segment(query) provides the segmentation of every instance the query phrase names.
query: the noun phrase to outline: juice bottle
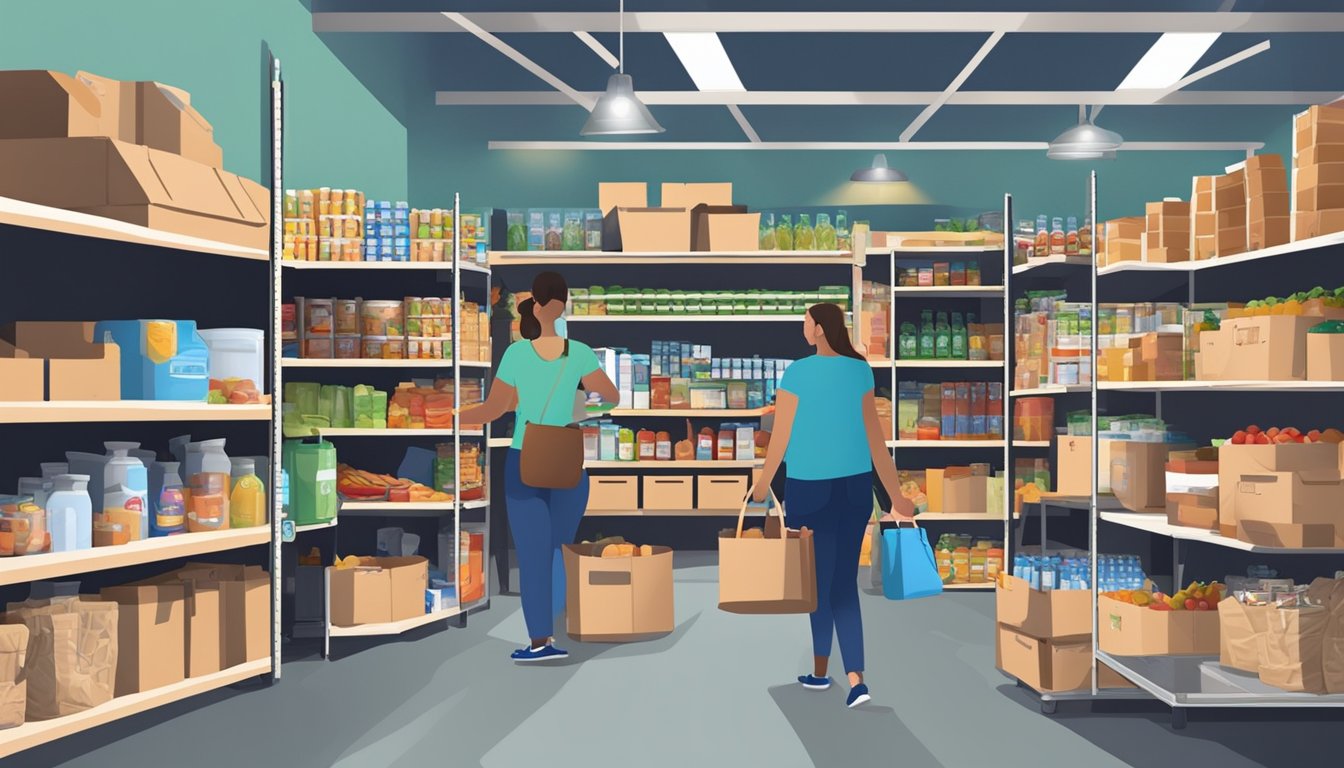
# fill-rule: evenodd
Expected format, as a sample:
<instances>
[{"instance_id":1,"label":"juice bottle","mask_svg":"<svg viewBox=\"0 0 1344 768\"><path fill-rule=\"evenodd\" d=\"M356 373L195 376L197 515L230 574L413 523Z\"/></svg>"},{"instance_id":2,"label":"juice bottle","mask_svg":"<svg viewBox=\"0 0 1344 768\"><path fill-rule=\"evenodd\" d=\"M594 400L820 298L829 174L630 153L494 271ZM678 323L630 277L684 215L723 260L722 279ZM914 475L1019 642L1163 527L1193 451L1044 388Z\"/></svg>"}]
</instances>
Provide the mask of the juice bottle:
<instances>
[{"instance_id":1,"label":"juice bottle","mask_svg":"<svg viewBox=\"0 0 1344 768\"><path fill-rule=\"evenodd\" d=\"M617 459L620 461L634 461L636 457L635 442L635 436L633 431L628 428L620 428L618 433L617 450Z\"/></svg>"},{"instance_id":2,"label":"juice bottle","mask_svg":"<svg viewBox=\"0 0 1344 768\"><path fill-rule=\"evenodd\" d=\"M817 248L815 234L808 214L800 214L798 223L794 229L793 245L796 250L805 251L815 250Z\"/></svg>"},{"instance_id":3,"label":"juice bottle","mask_svg":"<svg viewBox=\"0 0 1344 768\"><path fill-rule=\"evenodd\" d=\"M161 479L155 484L158 489L157 499L153 500L152 515L150 521L150 537L165 536L183 532L185 528L185 503L183 485L180 475L180 464L176 462L158 462L155 468L155 475L161 474Z\"/></svg>"},{"instance_id":4,"label":"juice bottle","mask_svg":"<svg viewBox=\"0 0 1344 768\"><path fill-rule=\"evenodd\" d=\"M656 433L655 442L655 459L659 461L668 461L672 460L672 443L669 432L665 431L660 431Z\"/></svg>"},{"instance_id":5,"label":"juice bottle","mask_svg":"<svg viewBox=\"0 0 1344 768\"><path fill-rule=\"evenodd\" d=\"M760 227L758 248L763 251L771 251L776 249L776 238L774 216L772 213L762 213Z\"/></svg>"},{"instance_id":6,"label":"juice bottle","mask_svg":"<svg viewBox=\"0 0 1344 768\"><path fill-rule=\"evenodd\" d=\"M935 328L935 357L939 359L947 359L951 357L951 338L952 334L950 325L949 325L946 312L939 312L937 315L937 320Z\"/></svg>"},{"instance_id":7,"label":"juice bottle","mask_svg":"<svg viewBox=\"0 0 1344 768\"><path fill-rule=\"evenodd\" d=\"M1036 258L1050 255L1050 232L1047 217L1043 214L1037 216L1036 227L1036 231L1033 249L1033 254Z\"/></svg>"},{"instance_id":8,"label":"juice bottle","mask_svg":"<svg viewBox=\"0 0 1344 768\"><path fill-rule=\"evenodd\" d=\"M915 359L919 357L919 337L914 324L908 321L901 324L898 345L898 359Z\"/></svg>"},{"instance_id":9,"label":"juice bottle","mask_svg":"<svg viewBox=\"0 0 1344 768\"><path fill-rule=\"evenodd\" d=\"M1075 256L1080 254L1080 248L1079 235L1076 217L1068 217L1065 241L1065 251L1066 255Z\"/></svg>"},{"instance_id":10,"label":"juice bottle","mask_svg":"<svg viewBox=\"0 0 1344 768\"><path fill-rule=\"evenodd\" d=\"M918 342L918 359L932 359L936 356L935 337L932 310L923 310L921 314L921 324Z\"/></svg>"},{"instance_id":11,"label":"juice bottle","mask_svg":"<svg viewBox=\"0 0 1344 768\"><path fill-rule=\"evenodd\" d=\"M845 210L839 210L836 215L835 226L837 237L837 246L839 250L848 251L852 249L852 240L848 222L847 213Z\"/></svg>"},{"instance_id":12,"label":"juice bottle","mask_svg":"<svg viewBox=\"0 0 1344 768\"><path fill-rule=\"evenodd\" d=\"M816 248L823 251L832 250L837 250L838 246L836 229L831 224L829 214L823 213L817 214L817 224L815 230L815 238Z\"/></svg>"},{"instance_id":13,"label":"juice bottle","mask_svg":"<svg viewBox=\"0 0 1344 768\"><path fill-rule=\"evenodd\" d=\"M1066 234L1064 230L1064 221L1062 217L1054 217L1052 220L1052 227L1049 235L1050 255L1065 255L1066 251Z\"/></svg>"},{"instance_id":14,"label":"juice bottle","mask_svg":"<svg viewBox=\"0 0 1344 768\"><path fill-rule=\"evenodd\" d=\"M776 249L783 251L790 251L795 249L793 225L790 214L781 214L779 217L779 223L776 228L775 235Z\"/></svg>"},{"instance_id":15,"label":"juice bottle","mask_svg":"<svg viewBox=\"0 0 1344 768\"><path fill-rule=\"evenodd\" d=\"M652 461L656 459L656 440L654 431L646 429L641 429L638 433L637 437L638 449L638 461Z\"/></svg>"},{"instance_id":16,"label":"juice bottle","mask_svg":"<svg viewBox=\"0 0 1344 768\"><path fill-rule=\"evenodd\" d=\"M238 474L234 480L229 502L230 528L243 528L264 525L266 521L266 496L264 484L255 474L255 462L249 459L234 459Z\"/></svg>"},{"instance_id":17,"label":"juice bottle","mask_svg":"<svg viewBox=\"0 0 1344 768\"><path fill-rule=\"evenodd\" d=\"M967 331L962 319L961 313L955 311L952 315L951 325L950 354L951 359L962 360L967 359L968 351Z\"/></svg>"}]
</instances>

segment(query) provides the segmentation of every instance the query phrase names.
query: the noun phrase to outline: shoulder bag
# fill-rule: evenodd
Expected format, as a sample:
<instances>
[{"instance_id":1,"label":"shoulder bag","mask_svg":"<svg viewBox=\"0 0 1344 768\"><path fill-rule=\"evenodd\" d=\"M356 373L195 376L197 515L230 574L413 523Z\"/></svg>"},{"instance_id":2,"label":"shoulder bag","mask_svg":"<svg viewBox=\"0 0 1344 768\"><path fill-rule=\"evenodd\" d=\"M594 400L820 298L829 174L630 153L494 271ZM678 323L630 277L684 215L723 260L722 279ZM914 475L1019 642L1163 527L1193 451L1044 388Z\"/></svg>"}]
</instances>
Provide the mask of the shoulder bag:
<instances>
[{"instance_id":1,"label":"shoulder bag","mask_svg":"<svg viewBox=\"0 0 1344 768\"><path fill-rule=\"evenodd\" d=\"M581 429L574 422L564 426L556 426L527 422L520 457L520 476L523 483L531 487L550 489L567 489L576 487L582 478L583 466L583 442ZM543 418L567 367L569 344L567 339L561 357L564 362L545 402L539 418Z\"/></svg>"}]
</instances>

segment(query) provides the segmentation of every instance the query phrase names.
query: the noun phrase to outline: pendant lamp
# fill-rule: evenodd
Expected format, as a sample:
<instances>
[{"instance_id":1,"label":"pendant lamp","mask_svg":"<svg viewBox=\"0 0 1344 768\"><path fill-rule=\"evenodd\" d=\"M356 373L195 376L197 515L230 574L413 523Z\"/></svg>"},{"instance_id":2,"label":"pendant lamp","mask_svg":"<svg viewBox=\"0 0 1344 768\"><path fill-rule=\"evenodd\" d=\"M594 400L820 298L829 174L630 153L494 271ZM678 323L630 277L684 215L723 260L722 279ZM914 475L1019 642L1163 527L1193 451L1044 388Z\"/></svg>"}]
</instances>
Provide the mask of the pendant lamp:
<instances>
[{"instance_id":1,"label":"pendant lamp","mask_svg":"<svg viewBox=\"0 0 1344 768\"><path fill-rule=\"evenodd\" d=\"M657 134L665 131L635 94L632 78L624 73L623 0L620 2L619 71L610 76L605 93L599 97L580 133L583 136L641 134Z\"/></svg>"},{"instance_id":2,"label":"pendant lamp","mask_svg":"<svg viewBox=\"0 0 1344 768\"><path fill-rule=\"evenodd\" d=\"M1123 138L1120 134L1097 126L1088 118L1084 117L1084 110L1080 106L1079 123L1062 133L1049 143L1047 157L1051 159L1114 159L1116 150L1123 144Z\"/></svg>"},{"instance_id":3,"label":"pendant lamp","mask_svg":"<svg viewBox=\"0 0 1344 768\"><path fill-rule=\"evenodd\" d=\"M904 182L909 180L902 171L888 167L885 154L880 153L875 155L872 166L858 169L851 175L850 180L856 182L876 183L891 182Z\"/></svg>"}]
</instances>

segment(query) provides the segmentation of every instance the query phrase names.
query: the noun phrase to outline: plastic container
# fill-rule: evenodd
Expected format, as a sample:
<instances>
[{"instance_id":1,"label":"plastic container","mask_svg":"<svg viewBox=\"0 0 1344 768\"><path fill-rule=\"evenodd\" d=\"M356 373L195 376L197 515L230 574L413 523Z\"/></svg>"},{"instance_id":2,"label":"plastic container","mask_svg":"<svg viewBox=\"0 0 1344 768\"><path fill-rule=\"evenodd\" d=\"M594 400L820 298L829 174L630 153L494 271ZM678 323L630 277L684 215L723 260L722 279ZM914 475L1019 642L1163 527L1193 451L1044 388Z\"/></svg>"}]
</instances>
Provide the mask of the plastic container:
<instances>
[{"instance_id":1,"label":"plastic container","mask_svg":"<svg viewBox=\"0 0 1344 768\"><path fill-rule=\"evenodd\" d=\"M673 457L673 448L670 433L666 431L658 431L655 437L655 459L658 461L670 461Z\"/></svg>"},{"instance_id":2,"label":"plastic container","mask_svg":"<svg viewBox=\"0 0 1344 768\"><path fill-rule=\"evenodd\" d=\"M179 462L156 462L150 467L151 494L150 537L160 537L181 533L185 530L186 518L185 493L181 476L181 466Z\"/></svg>"},{"instance_id":3,"label":"plastic container","mask_svg":"<svg viewBox=\"0 0 1344 768\"><path fill-rule=\"evenodd\" d=\"M45 462L40 464L43 482L43 502L51 494L55 476L69 473L69 465L64 462Z\"/></svg>"},{"instance_id":4,"label":"plastic container","mask_svg":"<svg viewBox=\"0 0 1344 768\"><path fill-rule=\"evenodd\" d=\"M25 477L17 479L17 495L31 498L33 502L40 507L44 507L46 495L44 487L44 480L39 477Z\"/></svg>"},{"instance_id":5,"label":"plastic container","mask_svg":"<svg viewBox=\"0 0 1344 768\"><path fill-rule=\"evenodd\" d=\"M317 440L289 440L284 443L282 454L282 464L290 479L290 518L298 525L325 523L335 518L337 513L337 460L335 446L329 442Z\"/></svg>"},{"instance_id":6,"label":"plastic container","mask_svg":"<svg viewBox=\"0 0 1344 768\"><path fill-rule=\"evenodd\" d=\"M357 334L352 335L344 335L336 336L332 343L333 357L336 359L359 359L361 352L361 337Z\"/></svg>"},{"instance_id":7,"label":"plastic container","mask_svg":"<svg viewBox=\"0 0 1344 768\"><path fill-rule=\"evenodd\" d=\"M130 451L139 448L139 443L125 442L105 442L108 453L104 479L103 511L123 509L138 516L138 539L149 538L148 472L140 459L130 455Z\"/></svg>"},{"instance_id":8,"label":"plastic container","mask_svg":"<svg viewBox=\"0 0 1344 768\"><path fill-rule=\"evenodd\" d=\"M363 335L375 337L402 336L405 332L403 305L402 301L380 301L364 301L361 310L361 331Z\"/></svg>"},{"instance_id":9,"label":"plastic container","mask_svg":"<svg viewBox=\"0 0 1344 768\"><path fill-rule=\"evenodd\" d=\"M205 401L209 388L209 351L193 320L131 320L127 321L101 321L94 327L98 339L109 335L120 346L121 366L121 398L127 400Z\"/></svg>"},{"instance_id":10,"label":"plastic container","mask_svg":"<svg viewBox=\"0 0 1344 768\"><path fill-rule=\"evenodd\" d=\"M405 357L406 343L402 337L395 338L383 336L365 336L362 340L362 357L366 359L401 359Z\"/></svg>"},{"instance_id":11,"label":"plastic container","mask_svg":"<svg viewBox=\"0 0 1344 768\"><path fill-rule=\"evenodd\" d=\"M83 475L89 478L87 487L93 509L101 512L104 507L103 502L104 474L108 459L108 455L79 452L67 452L66 456L69 470L71 474Z\"/></svg>"},{"instance_id":12,"label":"plastic container","mask_svg":"<svg viewBox=\"0 0 1344 768\"><path fill-rule=\"evenodd\" d=\"M239 328L219 328L199 331L207 347L209 355L209 377L216 380L239 379L251 381L262 394L266 392L264 377L265 333L261 329Z\"/></svg>"},{"instance_id":13,"label":"plastic container","mask_svg":"<svg viewBox=\"0 0 1344 768\"><path fill-rule=\"evenodd\" d=\"M637 455L639 461L652 461L656 460L656 437L653 431L646 429L641 429L637 434Z\"/></svg>"},{"instance_id":14,"label":"plastic container","mask_svg":"<svg viewBox=\"0 0 1344 768\"><path fill-rule=\"evenodd\" d=\"M0 556L7 556L44 553L50 550L50 538L46 523L46 512L34 503L30 496L8 496L0 500Z\"/></svg>"},{"instance_id":15,"label":"plastic container","mask_svg":"<svg viewBox=\"0 0 1344 768\"><path fill-rule=\"evenodd\" d=\"M335 300L331 299L304 299L303 304L303 327L306 335L328 335L333 333L334 311Z\"/></svg>"},{"instance_id":16,"label":"plastic container","mask_svg":"<svg viewBox=\"0 0 1344 768\"><path fill-rule=\"evenodd\" d=\"M618 432L617 447L617 460L622 461L634 461L636 457L635 434L630 428L620 428Z\"/></svg>"},{"instance_id":17,"label":"plastic container","mask_svg":"<svg viewBox=\"0 0 1344 768\"><path fill-rule=\"evenodd\" d=\"M229 501L231 463L225 451L225 438L190 443L187 450L185 466L186 475L184 500L187 513L187 531L210 531L228 529L230 520Z\"/></svg>"},{"instance_id":18,"label":"plastic container","mask_svg":"<svg viewBox=\"0 0 1344 768\"><path fill-rule=\"evenodd\" d=\"M52 478L52 491L46 506L49 530L51 534L53 552L75 551L92 548L92 532L93 522L92 507L88 490L89 477L85 475L61 474Z\"/></svg>"},{"instance_id":19,"label":"plastic container","mask_svg":"<svg viewBox=\"0 0 1344 768\"><path fill-rule=\"evenodd\" d=\"M267 519L266 508L266 494L264 484L255 474L255 460L246 458L232 459L232 485L229 510L231 528L246 528L264 525Z\"/></svg>"},{"instance_id":20,"label":"plastic container","mask_svg":"<svg viewBox=\"0 0 1344 768\"><path fill-rule=\"evenodd\" d=\"M355 299L336 299L333 303L333 330L336 335L356 335L360 333L361 325L359 309L359 301Z\"/></svg>"}]
</instances>

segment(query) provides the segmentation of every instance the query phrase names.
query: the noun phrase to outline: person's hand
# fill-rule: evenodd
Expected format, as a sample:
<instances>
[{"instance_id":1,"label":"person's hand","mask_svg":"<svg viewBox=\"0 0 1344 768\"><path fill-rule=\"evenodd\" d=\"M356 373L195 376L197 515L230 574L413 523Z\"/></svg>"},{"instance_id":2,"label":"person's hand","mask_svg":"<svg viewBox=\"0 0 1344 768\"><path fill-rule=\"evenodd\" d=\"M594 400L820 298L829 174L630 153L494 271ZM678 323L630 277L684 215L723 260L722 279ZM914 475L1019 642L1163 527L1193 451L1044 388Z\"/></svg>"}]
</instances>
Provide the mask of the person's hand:
<instances>
[{"instance_id":1,"label":"person's hand","mask_svg":"<svg viewBox=\"0 0 1344 768\"><path fill-rule=\"evenodd\" d=\"M769 483L761 482L758 481L751 494L752 501L759 504L766 502L770 492L770 487Z\"/></svg>"},{"instance_id":2,"label":"person's hand","mask_svg":"<svg viewBox=\"0 0 1344 768\"><path fill-rule=\"evenodd\" d=\"M895 520L899 522L912 522L915 516L915 508L913 502L899 493L891 495L891 508L890 513Z\"/></svg>"}]
</instances>

